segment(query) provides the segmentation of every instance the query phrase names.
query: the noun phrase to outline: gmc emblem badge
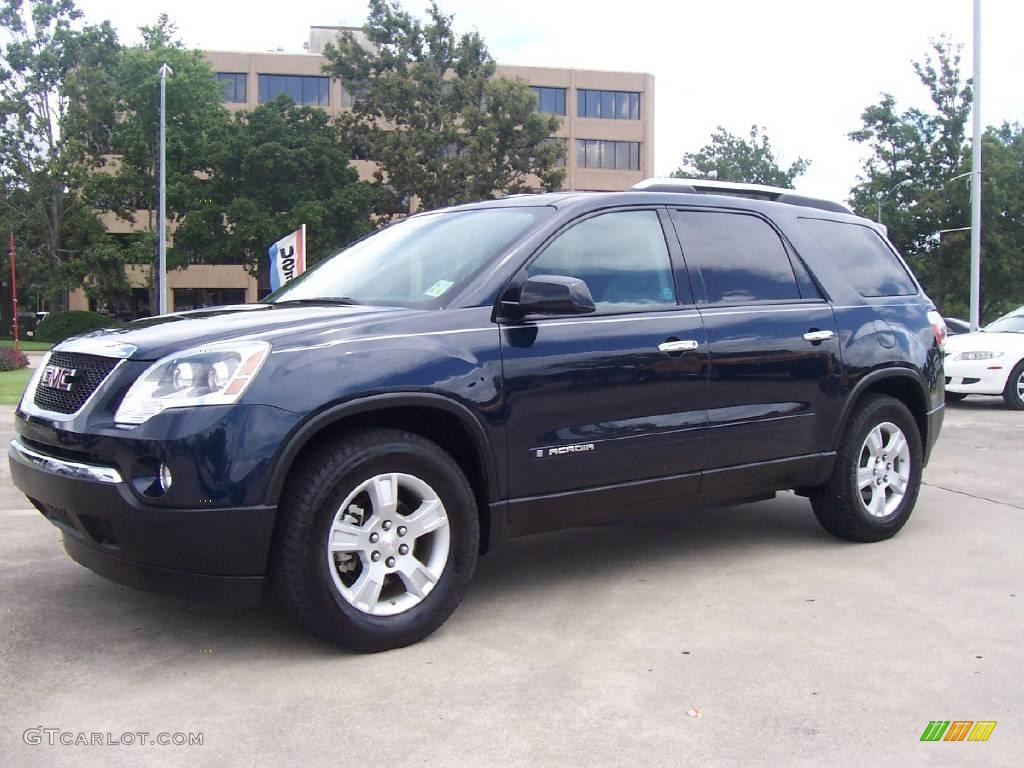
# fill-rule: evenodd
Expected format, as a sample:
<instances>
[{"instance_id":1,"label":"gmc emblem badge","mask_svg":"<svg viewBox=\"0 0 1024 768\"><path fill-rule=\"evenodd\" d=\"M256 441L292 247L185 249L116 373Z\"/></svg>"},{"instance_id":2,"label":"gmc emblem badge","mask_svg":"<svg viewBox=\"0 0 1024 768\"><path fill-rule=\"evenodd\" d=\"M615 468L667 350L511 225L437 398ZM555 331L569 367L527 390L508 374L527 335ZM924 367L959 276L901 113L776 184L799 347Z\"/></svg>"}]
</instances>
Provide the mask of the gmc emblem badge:
<instances>
[{"instance_id":1,"label":"gmc emblem badge","mask_svg":"<svg viewBox=\"0 0 1024 768\"><path fill-rule=\"evenodd\" d=\"M71 391L74 377L78 369L71 369L53 365L47 365L43 371L41 379L41 384L46 387L67 391Z\"/></svg>"}]
</instances>

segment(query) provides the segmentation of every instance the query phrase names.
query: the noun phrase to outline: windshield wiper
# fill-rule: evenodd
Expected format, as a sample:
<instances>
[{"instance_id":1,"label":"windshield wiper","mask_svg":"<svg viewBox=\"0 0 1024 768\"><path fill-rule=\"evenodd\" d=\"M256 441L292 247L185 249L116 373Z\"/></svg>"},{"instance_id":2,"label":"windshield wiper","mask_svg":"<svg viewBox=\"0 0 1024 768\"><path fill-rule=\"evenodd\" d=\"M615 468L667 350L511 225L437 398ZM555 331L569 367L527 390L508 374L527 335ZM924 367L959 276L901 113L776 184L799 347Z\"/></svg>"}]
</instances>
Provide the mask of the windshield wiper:
<instances>
[{"instance_id":1,"label":"windshield wiper","mask_svg":"<svg viewBox=\"0 0 1024 768\"><path fill-rule=\"evenodd\" d=\"M291 304L324 304L350 306L360 305L360 302L350 297L317 297L313 298L308 298L283 300L272 302L272 306L277 306Z\"/></svg>"}]
</instances>

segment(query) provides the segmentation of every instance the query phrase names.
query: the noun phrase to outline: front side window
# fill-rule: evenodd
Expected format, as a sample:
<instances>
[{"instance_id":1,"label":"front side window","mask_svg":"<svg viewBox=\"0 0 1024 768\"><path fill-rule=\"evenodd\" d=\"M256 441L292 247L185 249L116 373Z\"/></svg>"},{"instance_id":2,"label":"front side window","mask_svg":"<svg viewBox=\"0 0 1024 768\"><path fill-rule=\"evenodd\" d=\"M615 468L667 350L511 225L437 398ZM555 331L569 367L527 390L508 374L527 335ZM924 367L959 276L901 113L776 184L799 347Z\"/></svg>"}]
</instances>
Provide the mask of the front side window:
<instances>
[{"instance_id":1,"label":"front side window","mask_svg":"<svg viewBox=\"0 0 1024 768\"><path fill-rule=\"evenodd\" d=\"M801 218L800 223L817 244L833 261L849 282L862 296L869 297L904 296L917 294L917 287L895 255L873 229L862 225L821 219Z\"/></svg>"},{"instance_id":2,"label":"front side window","mask_svg":"<svg viewBox=\"0 0 1024 768\"><path fill-rule=\"evenodd\" d=\"M553 209L545 206L528 207L524 206L424 214L412 217L378 232L319 263L316 267L283 286L264 300L269 303L296 301L336 300L359 304L427 308L443 306L483 268L534 225L550 215Z\"/></svg>"},{"instance_id":3,"label":"front side window","mask_svg":"<svg viewBox=\"0 0 1024 768\"><path fill-rule=\"evenodd\" d=\"M789 257L778 235L766 222L755 216L725 212L689 211L674 211L672 215L681 243L686 264L691 274L698 274L703 281L706 303L742 303L764 301L799 300L801 296Z\"/></svg>"},{"instance_id":4,"label":"front side window","mask_svg":"<svg viewBox=\"0 0 1024 768\"><path fill-rule=\"evenodd\" d=\"M599 215L585 220L558 236L528 268L528 275L557 275L580 278L586 282L598 311L620 311L639 310L670 306L676 303L671 264L659 218L655 211L621 211Z\"/></svg>"},{"instance_id":5,"label":"front side window","mask_svg":"<svg viewBox=\"0 0 1024 768\"><path fill-rule=\"evenodd\" d=\"M272 101L282 94L288 95L294 103L302 105L325 106L329 105L329 77L316 76L281 75L260 74L258 78L259 84L259 102L264 103Z\"/></svg>"}]
</instances>

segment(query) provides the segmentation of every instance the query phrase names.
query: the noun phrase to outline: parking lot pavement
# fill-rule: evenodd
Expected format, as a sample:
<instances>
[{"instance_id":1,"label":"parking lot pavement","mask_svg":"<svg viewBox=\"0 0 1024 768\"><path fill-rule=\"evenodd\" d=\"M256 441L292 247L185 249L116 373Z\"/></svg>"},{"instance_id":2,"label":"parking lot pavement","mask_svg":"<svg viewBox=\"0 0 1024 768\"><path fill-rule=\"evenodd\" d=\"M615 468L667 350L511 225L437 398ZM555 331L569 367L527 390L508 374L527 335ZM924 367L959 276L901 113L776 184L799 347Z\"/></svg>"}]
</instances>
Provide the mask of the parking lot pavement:
<instances>
[{"instance_id":1,"label":"parking lot pavement","mask_svg":"<svg viewBox=\"0 0 1024 768\"><path fill-rule=\"evenodd\" d=\"M11 488L5 462L0 473L0 750L5 766L179 765L512 766L855 766L1018 765L1024 750L1024 556L1024 493L1020 479L1022 413L1006 411L997 400L952 405L915 513L899 537L872 546L841 543L820 531L805 500L784 493L771 502L517 540L483 561L466 601L438 633L417 646L370 657L339 653L294 626L279 611L209 607L123 589L91 574L65 557L55 530ZM27 746L23 730L41 725L69 732L202 732L203 746ZM933 720L998 720L986 743L921 743L922 731ZM10 435L10 408L0 414L0 434Z\"/></svg>"}]
</instances>

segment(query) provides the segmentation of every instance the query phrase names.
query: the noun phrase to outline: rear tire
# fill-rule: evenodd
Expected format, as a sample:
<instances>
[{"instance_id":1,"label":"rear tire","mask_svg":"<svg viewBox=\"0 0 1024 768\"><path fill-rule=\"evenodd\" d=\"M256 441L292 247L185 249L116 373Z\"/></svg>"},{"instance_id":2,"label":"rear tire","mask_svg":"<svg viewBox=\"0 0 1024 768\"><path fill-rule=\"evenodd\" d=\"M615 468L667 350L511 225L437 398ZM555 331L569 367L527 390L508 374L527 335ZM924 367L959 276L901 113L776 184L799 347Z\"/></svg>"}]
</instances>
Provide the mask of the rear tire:
<instances>
[{"instance_id":1,"label":"rear tire","mask_svg":"<svg viewBox=\"0 0 1024 768\"><path fill-rule=\"evenodd\" d=\"M870 396L857 406L848 422L838 450L832 476L825 484L813 490L810 496L815 517L825 529L839 538L860 542L874 542L893 537L906 523L914 507L920 488L923 458L922 443L919 428L909 409L897 399L887 396Z\"/></svg>"},{"instance_id":2,"label":"rear tire","mask_svg":"<svg viewBox=\"0 0 1024 768\"><path fill-rule=\"evenodd\" d=\"M392 429L357 430L305 452L290 475L283 490L270 574L283 602L305 626L329 642L354 651L377 652L409 645L431 634L452 614L464 595L476 564L479 547L479 521L475 498L465 476L453 459L435 444L415 434Z\"/></svg>"},{"instance_id":3,"label":"rear tire","mask_svg":"<svg viewBox=\"0 0 1024 768\"><path fill-rule=\"evenodd\" d=\"M1024 360L1021 360L1013 369L1009 376L1002 395L1005 403L1008 408L1015 410L1024 410Z\"/></svg>"}]
</instances>

